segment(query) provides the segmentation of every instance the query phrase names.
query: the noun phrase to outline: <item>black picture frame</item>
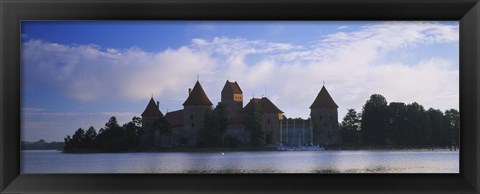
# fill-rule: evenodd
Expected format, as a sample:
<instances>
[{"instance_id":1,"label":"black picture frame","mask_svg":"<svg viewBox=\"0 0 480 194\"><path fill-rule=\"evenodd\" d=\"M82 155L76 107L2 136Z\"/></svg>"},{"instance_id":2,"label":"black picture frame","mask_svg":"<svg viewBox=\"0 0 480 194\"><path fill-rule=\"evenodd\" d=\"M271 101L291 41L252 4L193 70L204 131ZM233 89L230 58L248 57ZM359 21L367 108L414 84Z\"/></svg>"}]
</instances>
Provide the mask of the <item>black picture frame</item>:
<instances>
[{"instance_id":1,"label":"black picture frame","mask_svg":"<svg viewBox=\"0 0 480 194\"><path fill-rule=\"evenodd\" d=\"M0 193L126 193L152 193L191 192L210 193L214 192L237 193L385 193L391 192L400 193L479 193L479 164L480 144L479 127L480 19L480 5L478 0L299 0L144 0L137 1L128 0L0 0L0 17L1 27L0 46L1 72L0 87ZM214 174L197 175L167 174L156 175L150 174L20 174L20 89L21 85L20 72L20 22L27 20L294 20L460 20L460 113L461 117L460 148L460 174L228 174L224 175Z\"/></svg>"}]
</instances>

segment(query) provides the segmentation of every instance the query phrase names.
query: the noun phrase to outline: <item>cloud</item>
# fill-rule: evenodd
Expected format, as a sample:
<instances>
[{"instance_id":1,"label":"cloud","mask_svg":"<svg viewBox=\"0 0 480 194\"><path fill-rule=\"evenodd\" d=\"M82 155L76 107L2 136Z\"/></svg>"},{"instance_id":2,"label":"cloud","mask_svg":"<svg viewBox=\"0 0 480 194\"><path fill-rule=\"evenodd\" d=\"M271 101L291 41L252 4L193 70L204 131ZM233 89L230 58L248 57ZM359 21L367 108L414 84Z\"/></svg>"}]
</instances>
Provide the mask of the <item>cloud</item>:
<instances>
[{"instance_id":1,"label":"cloud","mask_svg":"<svg viewBox=\"0 0 480 194\"><path fill-rule=\"evenodd\" d=\"M23 44L23 63L26 83L40 83L54 87L63 94L82 102L87 102L103 98L120 98L134 100L143 100L152 93L159 96L169 93L178 94L178 88L185 88L189 77L194 78L196 74L201 74L211 71L212 61L203 53L194 51L186 46L175 50L168 50L158 53L150 53L137 48L133 48L125 50L109 49L103 50L99 47L94 45L64 45L36 40L29 40Z\"/></svg>"},{"instance_id":2,"label":"cloud","mask_svg":"<svg viewBox=\"0 0 480 194\"><path fill-rule=\"evenodd\" d=\"M21 121L22 135L22 140L32 141L36 141L40 139L44 139L47 141L62 141L67 135L71 135L79 128L87 129L88 127L93 126L97 131L102 128L111 116L115 116L120 125L129 122L133 116L140 116L135 112L61 112L51 111L45 108L38 108L26 107L22 109Z\"/></svg>"},{"instance_id":3,"label":"cloud","mask_svg":"<svg viewBox=\"0 0 480 194\"><path fill-rule=\"evenodd\" d=\"M288 117L308 117L310 106L325 81L327 89L340 107L339 118L343 118L346 108L356 108L358 112L371 94L379 93L385 96L388 101L418 102L426 106L443 109L458 108L459 83L458 62L439 54L418 53L413 61L403 61L396 51L400 49L422 48L426 45L435 45L458 44L459 36L458 24L447 24L435 22L382 22L367 25L355 31L328 34L308 45L296 45L284 42L272 42L224 36L207 39L201 37L192 39L189 45L157 52L150 52L137 48L124 49L102 48L96 45L64 45L38 40L29 40L23 43L23 58L27 83L40 83L54 87L63 94L82 102L88 102L100 99L114 98L137 101L147 99L153 93L170 110L180 108L187 95L187 88L192 88L198 74L206 92L214 104L219 100L221 90L226 79L237 81L244 92L245 105L251 96L268 95ZM393 59L387 62L380 60L387 56Z\"/></svg>"},{"instance_id":4,"label":"cloud","mask_svg":"<svg viewBox=\"0 0 480 194\"><path fill-rule=\"evenodd\" d=\"M249 40L241 38L215 37L210 41L202 39L197 38L192 40L194 48L203 50L211 53L227 55L228 56L233 55L260 54L264 54L285 51L297 48L300 46L295 46L291 44L285 43L278 43L268 42L261 40Z\"/></svg>"},{"instance_id":5,"label":"cloud","mask_svg":"<svg viewBox=\"0 0 480 194\"><path fill-rule=\"evenodd\" d=\"M347 108L355 108L360 112L362 106L371 94L378 93L385 95L388 101L418 102L428 107L439 108L443 110L450 108L458 108L459 81L458 61L452 61L439 54L430 55L422 53L416 54L417 61L411 62L399 60L384 64L381 59L386 56L400 56L396 53L399 49L423 47L427 45L440 44L459 43L458 25L447 25L434 22L386 22L366 26L357 31L349 32L340 32L327 35L311 46L301 46L284 43L285 47L276 47L272 44L260 41L250 41L224 38L219 38L203 42L202 48L214 47L223 49L211 52L216 53L221 52L227 56L225 62L227 74L239 82L248 99L253 94L259 96L266 93L289 116L297 116L308 117L308 108L314 100L324 81L326 81L328 90L340 106L340 119ZM261 58L252 62L248 62L248 58L258 53L263 53ZM266 84L269 92L263 88Z\"/></svg>"},{"instance_id":6,"label":"cloud","mask_svg":"<svg viewBox=\"0 0 480 194\"><path fill-rule=\"evenodd\" d=\"M363 50L372 48L382 52L388 51L408 46L414 46L418 44L426 44L459 41L458 25L443 25L433 22L386 22L367 26L358 31L348 33L340 32L328 35L318 44L323 45L323 48L330 47L337 50L341 46L349 46L342 48L347 51L352 51L346 49L361 49Z\"/></svg>"},{"instance_id":7,"label":"cloud","mask_svg":"<svg viewBox=\"0 0 480 194\"><path fill-rule=\"evenodd\" d=\"M199 38L194 38L196 39L192 39L192 42L194 45L203 46L207 45L207 41Z\"/></svg>"}]
</instances>

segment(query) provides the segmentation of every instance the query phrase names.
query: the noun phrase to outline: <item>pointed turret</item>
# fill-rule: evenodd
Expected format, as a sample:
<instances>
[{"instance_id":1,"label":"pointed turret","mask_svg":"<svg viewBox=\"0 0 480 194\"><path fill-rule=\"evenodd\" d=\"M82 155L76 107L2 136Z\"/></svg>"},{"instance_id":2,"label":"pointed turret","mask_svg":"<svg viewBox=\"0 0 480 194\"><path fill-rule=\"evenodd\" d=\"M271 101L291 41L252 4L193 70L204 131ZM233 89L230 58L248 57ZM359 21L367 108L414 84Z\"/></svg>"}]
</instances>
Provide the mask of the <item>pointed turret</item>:
<instances>
[{"instance_id":1,"label":"pointed turret","mask_svg":"<svg viewBox=\"0 0 480 194\"><path fill-rule=\"evenodd\" d=\"M338 108L338 106L334 101L330 95L325 87L326 86L323 86L320 91L312 105L311 104L310 108Z\"/></svg>"},{"instance_id":2,"label":"pointed turret","mask_svg":"<svg viewBox=\"0 0 480 194\"><path fill-rule=\"evenodd\" d=\"M189 93L189 95L185 102L183 104L184 106L189 105L209 105L209 106L213 105L211 101L209 99L199 82L198 79L197 81L193 88Z\"/></svg>"},{"instance_id":3,"label":"pointed turret","mask_svg":"<svg viewBox=\"0 0 480 194\"><path fill-rule=\"evenodd\" d=\"M183 119L184 127L180 136L186 137L188 140L182 144L190 146L195 146L197 139L196 134L198 130L203 128L204 124L204 119L205 111L211 109L213 104L212 103L207 96L204 90L198 80L197 80L192 90L189 89L189 95L183 104L184 108L182 112L183 112Z\"/></svg>"},{"instance_id":4,"label":"pointed turret","mask_svg":"<svg viewBox=\"0 0 480 194\"><path fill-rule=\"evenodd\" d=\"M313 138L312 140L314 145L318 145L337 144L340 139L338 128L338 105L334 101L328 92L324 85L320 91L312 105L310 107L311 110L310 115L312 123L312 128Z\"/></svg>"},{"instance_id":5,"label":"pointed turret","mask_svg":"<svg viewBox=\"0 0 480 194\"><path fill-rule=\"evenodd\" d=\"M159 109L159 108L158 104L156 104L153 98L154 97L152 97L149 102L143 113L141 115L142 117L147 116L147 117L154 116L163 116L163 115Z\"/></svg>"},{"instance_id":6,"label":"pointed turret","mask_svg":"<svg viewBox=\"0 0 480 194\"><path fill-rule=\"evenodd\" d=\"M155 139L159 138L156 136L154 137L150 135L157 129L157 128L155 124L163 115L159 109L159 102L155 103L155 102L152 96L149 102L142 114L141 113L142 119L142 134L140 138L140 146L147 146L147 145L151 146L156 145L156 144L147 140L149 137L153 137Z\"/></svg>"}]
</instances>

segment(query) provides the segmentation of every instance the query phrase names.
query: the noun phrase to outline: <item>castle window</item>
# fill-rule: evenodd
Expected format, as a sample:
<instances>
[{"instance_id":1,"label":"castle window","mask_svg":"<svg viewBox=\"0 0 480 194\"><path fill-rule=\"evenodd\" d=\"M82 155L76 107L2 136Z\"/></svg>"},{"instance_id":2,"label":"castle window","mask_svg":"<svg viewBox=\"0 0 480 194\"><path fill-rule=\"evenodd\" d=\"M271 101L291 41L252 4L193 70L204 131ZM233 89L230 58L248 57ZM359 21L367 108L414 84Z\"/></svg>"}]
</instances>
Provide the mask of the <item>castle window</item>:
<instances>
[{"instance_id":1,"label":"castle window","mask_svg":"<svg viewBox=\"0 0 480 194\"><path fill-rule=\"evenodd\" d=\"M193 124L192 122L191 127L194 128L195 126L194 122Z\"/></svg>"},{"instance_id":2,"label":"castle window","mask_svg":"<svg viewBox=\"0 0 480 194\"><path fill-rule=\"evenodd\" d=\"M194 116L192 115L190 115L190 119L192 119L193 121Z\"/></svg>"},{"instance_id":3,"label":"castle window","mask_svg":"<svg viewBox=\"0 0 480 194\"><path fill-rule=\"evenodd\" d=\"M270 119L268 119L267 122L267 124L270 124Z\"/></svg>"}]
</instances>

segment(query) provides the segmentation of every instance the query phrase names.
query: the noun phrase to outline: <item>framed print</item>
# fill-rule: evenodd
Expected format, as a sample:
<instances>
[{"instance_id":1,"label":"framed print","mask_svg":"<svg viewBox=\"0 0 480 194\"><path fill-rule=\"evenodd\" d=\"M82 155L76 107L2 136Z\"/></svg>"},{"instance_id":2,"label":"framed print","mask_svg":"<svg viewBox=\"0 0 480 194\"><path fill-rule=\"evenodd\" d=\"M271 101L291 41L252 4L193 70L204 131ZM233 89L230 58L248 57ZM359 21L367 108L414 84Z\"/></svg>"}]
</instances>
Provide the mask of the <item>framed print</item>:
<instances>
[{"instance_id":1,"label":"framed print","mask_svg":"<svg viewBox=\"0 0 480 194\"><path fill-rule=\"evenodd\" d=\"M67 1L2 1L1 129L1 191L7 193L40 192L130 192L134 193L151 192L307 192L326 193L415 192L475 193L479 190L478 95L479 4L475 0L455 1L261 1L86 1Z\"/></svg>"}]
</instances>

